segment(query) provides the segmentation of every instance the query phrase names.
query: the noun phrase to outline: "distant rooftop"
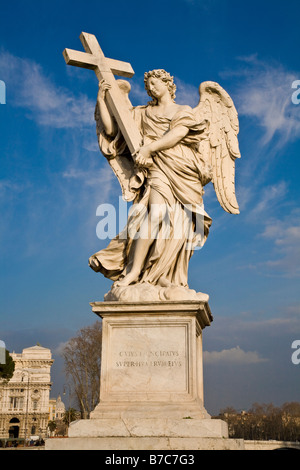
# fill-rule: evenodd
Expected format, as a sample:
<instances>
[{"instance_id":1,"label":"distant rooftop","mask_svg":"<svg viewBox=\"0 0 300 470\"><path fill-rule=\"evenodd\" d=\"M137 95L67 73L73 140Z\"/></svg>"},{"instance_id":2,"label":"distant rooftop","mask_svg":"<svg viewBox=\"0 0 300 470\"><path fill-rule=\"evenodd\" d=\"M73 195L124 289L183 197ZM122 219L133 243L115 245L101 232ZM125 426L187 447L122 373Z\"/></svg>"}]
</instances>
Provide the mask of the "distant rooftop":
<instances>
[{"instance_id":1,"label":"distant rooftop","mask_svg":"<svg viewBox=\"0 0 300 470\"><path fill-rule=\"evenodd\" d=\"M14 351L13 355L16 357L21 358L21 357L30 359L39 358L51 359L51 350L48 348L42 347L41 345L37 344L37 345L23 349L22 354L18 353L17 355Z\"/></svg>"}]
</instances>

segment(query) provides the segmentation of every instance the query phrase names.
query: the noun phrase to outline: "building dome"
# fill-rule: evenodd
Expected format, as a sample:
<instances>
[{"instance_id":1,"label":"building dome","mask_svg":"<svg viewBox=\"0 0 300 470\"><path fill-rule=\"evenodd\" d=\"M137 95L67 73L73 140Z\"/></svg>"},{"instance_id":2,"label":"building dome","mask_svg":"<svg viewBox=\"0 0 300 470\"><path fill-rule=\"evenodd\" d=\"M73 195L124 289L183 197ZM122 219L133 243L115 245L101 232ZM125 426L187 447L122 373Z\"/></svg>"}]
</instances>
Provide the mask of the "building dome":
<instances>
[{"instance_id":1,"label":"building dome","mask_svg":"<svg viewBox=\"0 0 300 470\"><path fill-rule=\"evenodd\" d=\"M56 402L56 411L59 413L64 413L65 411L65 406L61 399L61 396L59 395Z\"/></svg>"}]
</instances>

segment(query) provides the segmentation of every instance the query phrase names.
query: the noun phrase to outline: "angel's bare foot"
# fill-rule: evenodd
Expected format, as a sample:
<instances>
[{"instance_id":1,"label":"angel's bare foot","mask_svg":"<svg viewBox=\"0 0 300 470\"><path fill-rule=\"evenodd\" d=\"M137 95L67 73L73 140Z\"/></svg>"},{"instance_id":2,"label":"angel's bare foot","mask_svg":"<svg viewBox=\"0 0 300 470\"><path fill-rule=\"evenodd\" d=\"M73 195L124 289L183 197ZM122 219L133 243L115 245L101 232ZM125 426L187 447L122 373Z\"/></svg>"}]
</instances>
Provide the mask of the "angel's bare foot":
<instances>
[{"instance_id":1,"label":"angel's bare foot","mask_svg":"<svg viewBox=\"0 0 300 470\"><path fill-rule=\"evenodd\" d=\"M115 287L118 287L127 286L134 282L138 280L139 272L131 270L131 271L120 280L116 281L114 284Z\"/></svg>"}]
</instances>

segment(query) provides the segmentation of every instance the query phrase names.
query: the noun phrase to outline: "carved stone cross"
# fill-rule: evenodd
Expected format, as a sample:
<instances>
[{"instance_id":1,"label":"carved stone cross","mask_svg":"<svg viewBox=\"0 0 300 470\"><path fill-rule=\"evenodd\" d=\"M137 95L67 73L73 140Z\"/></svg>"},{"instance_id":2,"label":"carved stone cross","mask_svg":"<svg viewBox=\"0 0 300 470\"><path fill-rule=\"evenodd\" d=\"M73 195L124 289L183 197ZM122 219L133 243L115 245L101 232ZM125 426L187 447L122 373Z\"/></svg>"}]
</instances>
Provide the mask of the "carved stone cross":
<instances>
[{"instance_id":1,"label":"carved stone cross","mask_svg":"<svg viewBox=\"0 0 300 470\"><path fill-rule=\"evenodd\" d=\"M131 114L125 103L114 76L115 75L126 77L131 77L135 74L129 63L107 58L105 57L95 36L94 35L82 32L80 38L86 52L67 49L63 50L63 55L67 64L75 66L94 70L99 81L104 80L112 86L106 93L107 104L111 112L115 118L120 129L131 153L134 154L138 149L141 144L141 135Z\"/></svg>"}]
</instances>

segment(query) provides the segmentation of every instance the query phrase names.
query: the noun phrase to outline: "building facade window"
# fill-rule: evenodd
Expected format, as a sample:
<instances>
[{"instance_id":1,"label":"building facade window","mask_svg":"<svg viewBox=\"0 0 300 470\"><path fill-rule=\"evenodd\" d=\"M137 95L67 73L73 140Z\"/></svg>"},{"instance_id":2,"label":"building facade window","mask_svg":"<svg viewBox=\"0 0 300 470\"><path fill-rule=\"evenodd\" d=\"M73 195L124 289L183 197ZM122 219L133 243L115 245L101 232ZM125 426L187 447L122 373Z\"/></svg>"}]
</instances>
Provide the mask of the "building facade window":
<instances>
[{"instance_id":1,"label":"building facade window","mask_svg":"<svg viewBox=\"0 0 300 470\"><path fill-rule=\"evenodd\" d=\"M10 406L9 408L13 410L21 410L23 407L23 398L21 397L10 397Z\"/></svg>"},{"instance_id":2,"label":"building facade window","mask_svg":"<svg viewBox=\"0 0 300 470\"><path fill-rule=\"evenodd\" d=\"M6 439L10 436L14 438L24 439L28 439L32 436L40 436L44 439L47 435L47 429L49 413L49 397L51 385L51 377L50 372L53 361L50 349L37 345L32 347L24 349L21 354L17 353L12 353L11 355L15 363L15 368L13 376L8 382L0 379L0 439Z\"/></svg>"}]
</instances>

